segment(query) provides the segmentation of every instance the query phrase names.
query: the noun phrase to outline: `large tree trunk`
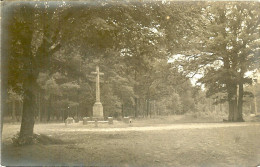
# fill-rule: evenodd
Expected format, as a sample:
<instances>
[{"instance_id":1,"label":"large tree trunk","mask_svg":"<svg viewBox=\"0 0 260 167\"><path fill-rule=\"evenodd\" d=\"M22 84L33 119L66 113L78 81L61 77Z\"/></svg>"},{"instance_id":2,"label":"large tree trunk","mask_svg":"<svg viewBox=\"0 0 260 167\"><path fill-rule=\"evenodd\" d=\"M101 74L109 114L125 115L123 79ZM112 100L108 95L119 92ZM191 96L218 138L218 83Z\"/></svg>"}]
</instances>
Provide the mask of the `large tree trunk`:
<instances>
[{"instance_id":1,"label":"large tree trunk","mask_svg":"<svg viewBox=\"0 0 260 167\"><path fill-rule=\"evenodd\" d=\"M25 91L24 101L23 108L22 121L20 131L20 137L23 138L31 137L33 135L34 121L34 104L35 98L32 92L28 91Z\"/></svg>"},{"instance_id":2,"label":"large tree trunk","mask_svg":"<svg viewBox=\"0 0 260 167\"><path fill-rule=\"evenodd\" d=\"M234 108L233 101L231 100L228 101L229 107L228 120L228 121L232 122L234 119Z\"/></svg>"},{"instance_id":3,"label":"large tree trunk","mask_svg":"<svg viewBox=\"0 0 260 167\"><path fill-rule=\"evenodd\" d=\"M31 74L29 74L27 79L24 84L24 94L23 109L21 126L20 131L20 138L23 143L24 144L28 144L32 143L33 130L34 126L34 119L35 111L34 111L36 103L35 95L34 94L33 89L36 84L36 77L35 77Z\"/></svg>"},{"instance_id":4,"label":"large tree trunk","mask_svg":"<svg viewBox=\"0 0 260 167\"><path fill-rule=\"evenodd\" d=\"M238 120L238 105L237 100L238 102L237 93L237 86L233 86L235 87L234 90L234 121L237 122Z\"/></svg>"},{"instance_id":5,"label":"large tree trunk","mask_svg":"<svg viewBox=\"0 0 260 167\"><path fill-rule=\"evenodd\" d=\"M242 112L243 114L243 96L244 92L243 87L243 83L240 83L239 86L239 90L238 105L238 120L236 121L244 121L243 116Z\"/></svg>"},{"instance_id":6,"label":"large tree trunk","mask_svg":"<svg viewBox=\"0 0 260 167\"><path fill-rule=\"evenodd\" d=\"M235 98L234 103L234 120L232 121L237 122L238 120L238 109L237 98Z\"/></svg>"},{"instance_id":7,"label":"large tree trunk","mask_svg":"<svg viewBox=\"0 0 260 167\"><path fill-rule=\"evenodd\" d=\"M20 130L20 135L19 137L22 144L30 144L32 143L33 131L35 120L35 115L36 99L35 92L37 84L37 78L39 71L37 70L35 57L32 55L30 46L32 37L32 33L28 33L29 39L31 39L27 41L23 44L27 47L23 50L25 51L26 58L24 62L24 73L23 90L24 91L23 96L23 105L22 120Z\"/></svg>"},{"instance_id":8,"label":"large tree trunk","mask_svg":"<svg viewBox=\"0 0 260 167\"><path fill-rule=\"evenodd\" d=\"M34 8L21 8L21 16L23 16L24 20L24 22L20 22L19 24L21 24L23 31L19 34L21 39L22 46L24 59L22 59L23 63L23 72L20 74L24 77L23 80L23 108L22 119L19 138L21 143L19 144L28 144L32 143L33 132L34 124L35 109L36 103L35 93L34 91L36 88L37 83L36 80L39 72L36 63L36 59L34 55L32 54L31 50L31 46L33 34L33 29L30 25L34 19ZM33 17L28 17L28 16L32 16Z\"/></svg>"},{"instance_id":9,"label":"large tree trunk","mask_svg":"<svg viewBox=\"0 0 260 167\"><path fill-rule=\"evenodd\" d=\"M231 122L239 120L238 119L238 115L237 100L237 86L234 84L230 85L227 85L228 92L228 96L229 110L228 121L232 121Z\"/></svg>"},{"instance_id":10,"label":"large tree trunk","mask_svg":"<svg viewBox=\"0 0 260 167\"><path fill-rule=\"evenodd\" d=\"M228 121L231 121L231 123L234 119L234 107L233 94L232 90L231 85L227 84L228 99L229 110L228 117Z\"/></svg>"},{"instance_id":11,"label":"large tree trunk","mask_svg":"<svg viewBox=\"0 0 260 167\"><path fill-rule=\"evenodd\" d=\"M235 85L231 82L233 82L231 78L230 73L227 72L226 75L227 75L226 86L227 91L228 95L228 109L229 107L228 112L229 110L228 115L228 121L232 122L233 121L234 121L235 106L235 102L234 95L235 95L234 88ZM230 60L227 58L222 59L224 60L224 67L226 70L230 70ZM235 90L236 92L236 89Z\"/></svg>"}]
</instances>

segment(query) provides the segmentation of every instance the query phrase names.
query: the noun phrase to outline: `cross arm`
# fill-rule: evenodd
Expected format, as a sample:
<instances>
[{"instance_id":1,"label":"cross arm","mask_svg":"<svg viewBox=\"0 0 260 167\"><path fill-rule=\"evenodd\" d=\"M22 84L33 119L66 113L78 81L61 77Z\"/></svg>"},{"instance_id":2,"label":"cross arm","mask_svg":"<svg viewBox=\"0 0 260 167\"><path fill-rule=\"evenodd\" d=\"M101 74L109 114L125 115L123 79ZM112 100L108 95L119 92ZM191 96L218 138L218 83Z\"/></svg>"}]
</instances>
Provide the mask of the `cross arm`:
<instances>
[{"instance_id":1,"label":"cross arm","mask_svg":"<svg viewBox=\"0 0 260 167\"><path fill-rule=\"evenodd\" d=\"M97 72L91 72L91 74L97 74Z\"/></svg>"},{"instance_id":2,"label":"cross arm","mask_svg":"<svg viewBox=\"0 0 260 167\"><path fill-rule=\"evenodd\" d=\"M100 75L104 75L104 73L99 73Z\"/></svg>"}]
</instances>

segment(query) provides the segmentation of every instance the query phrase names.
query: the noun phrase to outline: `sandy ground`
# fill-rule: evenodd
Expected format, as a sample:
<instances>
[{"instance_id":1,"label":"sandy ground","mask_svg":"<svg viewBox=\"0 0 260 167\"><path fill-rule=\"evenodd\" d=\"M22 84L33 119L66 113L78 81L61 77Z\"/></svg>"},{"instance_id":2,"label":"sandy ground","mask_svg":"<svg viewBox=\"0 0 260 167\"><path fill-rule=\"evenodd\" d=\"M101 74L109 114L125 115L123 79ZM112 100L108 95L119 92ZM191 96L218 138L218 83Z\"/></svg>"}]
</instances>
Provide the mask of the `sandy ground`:
<instances>
[{"instance_id":1,"label":"sandy ground","mask_svg":"<svg viewBox=\"0 0 260 167\"><path fill-rule=\"evenodd\" d=\"M50 131L63 132L120 132L139 131L153 131L170 130L174 130L193 129L208 129L224 127L235 127L254 126L259 126L260 124L260 123L233 123L192 123L180 124L166 125L162 124L158 124L155 126L150 126L142 127L136 126L129 124L129 127L124 127L119 128L101 125L97 126L100 128L95 128L89 129L91 128L84 128L87 126L79 126L83 123L79 123L79 124L69 125L65 128L62 128L64 127L52 129L54 128L49 128ZM60 126L58 125L56 124L56 126ZM92 127L91 125L88 127ZM114 123L117 124L119 123Z\"/></svg>"},{"instance_id":2,"label":"sandy ground","mask_svg":"<svg viewBox=\"0 0 260 167\"><path fill-rule=\"evenodd\" d=\"M36 144L31 146L15 147L11 144L11 138L19 129L20 125L10 124L4 125L2 139L4 143L2 146L2 165L60 165L89 166L93 165L98 166L253 166L257 166L260 162L260 122L248 123L196 123L174 124L160 124L145 126L141 126L142 124L137 122L130 125L115 121L114 125L100 124L98 128L91 125L74 124L66 126L63 124L35 124L35 132L61 139L67 144L49 145Z\"/></svg>"}]
</instances>

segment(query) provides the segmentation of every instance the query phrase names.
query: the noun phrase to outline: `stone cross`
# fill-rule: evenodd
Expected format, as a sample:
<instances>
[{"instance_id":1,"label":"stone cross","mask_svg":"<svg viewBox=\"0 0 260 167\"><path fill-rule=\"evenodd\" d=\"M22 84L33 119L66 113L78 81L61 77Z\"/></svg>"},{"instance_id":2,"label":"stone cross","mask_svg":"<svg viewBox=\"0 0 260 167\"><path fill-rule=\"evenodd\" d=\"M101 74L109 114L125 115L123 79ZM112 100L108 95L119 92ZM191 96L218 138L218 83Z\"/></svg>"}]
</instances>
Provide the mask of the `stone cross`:
<instances>
[{"instance_id":1,"label":"stone cross","mask_svg":"<svg viewBox=\"0 0 260 167\"><path fill-rule=\"evenodd\" d=\"M100 101L100 87L99 82L100 84L99 77L100 75L104 75L104 73L99 72L99 68L100 67L96 66L96 70L95 72L91 72L91 74L95 74L96 76L96 101L93 107L93 117L97 119L102 119L103 117L103 107Z\"/></svg>"},{"instance_id":2,"label":"stone cross","mask_svg":"<svg viewBox=\"0 0 260 167\"><path fill-rule=\"evenodd\" d=\"M100 87L99 82L100 84L99 77L100 75L104 75L104 73L99 72L99 68L100 67L96 66L96 71L95 72L91 72L91 74L95 74L96 76L96 102L100 102Z\"/></svg>"}]
</instances>

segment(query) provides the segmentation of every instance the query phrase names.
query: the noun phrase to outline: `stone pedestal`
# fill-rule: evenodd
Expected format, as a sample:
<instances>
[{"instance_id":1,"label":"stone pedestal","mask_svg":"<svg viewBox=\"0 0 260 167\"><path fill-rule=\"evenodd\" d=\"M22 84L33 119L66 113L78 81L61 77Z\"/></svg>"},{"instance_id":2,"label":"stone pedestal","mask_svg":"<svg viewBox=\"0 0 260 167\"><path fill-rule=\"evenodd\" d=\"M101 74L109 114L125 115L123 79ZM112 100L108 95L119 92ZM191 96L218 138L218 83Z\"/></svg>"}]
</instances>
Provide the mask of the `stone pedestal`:
<instances>
[{"instance_id":1,"label":"stone pedestal","mask_svg":"<svg viewBox=\"0 0 260 167\"><path fill-rule=\"evenodd\" d=\"M74 123L74 119L72 117L68 117L65 121L65 125Z\"/></svg>"},{"instance_id":2,"label":"stone pedestal","mask_svg":"<svg viewBox=\"0 0 260 167\"><path fill-rule=\"evenodd\" d=\"M124 123L130 123L130 118L128 117L124 117L123 120Z\"/></svg>"},{"instance_id":3,"label":"stone pedestal","mask_svg":"<svg viewBox=\"0 0 260 167\"><path fill-rule=\"evenodd\" d=\"M95 119L95 127L98 127L98 121L99 120Z\"/></svg>"},{"instance_id":4,"label":"stone pedestal","mask_svg":"<svg viewBox=\"0 0 260 167\"><path fill-rule=\"evenodd\" d=\"M87 125L88 123L89 120L90 122L90 118L88 117L84 117L83 120L83 125Z\"/></svg>"},{"instance_id":5,"label":"stone pedestal","mask_svg":"<svg viewBox=\"0 0 260 167\"><path fill-rule=\"evenodd\" d=\"M108 117L108 124L113 124L113 117Z\"/></svg>"},{"instance_id":6,"label":"stone pedestal","mask_svg":"<svg viewBox=\"0 0 260 167\"><path fill-rule=\"evenodd\" d=\"M101 103L102 102L96 102L93 107L93 117L96 118L102 118L103 119L104 118L103 113L103 107Z\"/></svg>"}]
</instances>

